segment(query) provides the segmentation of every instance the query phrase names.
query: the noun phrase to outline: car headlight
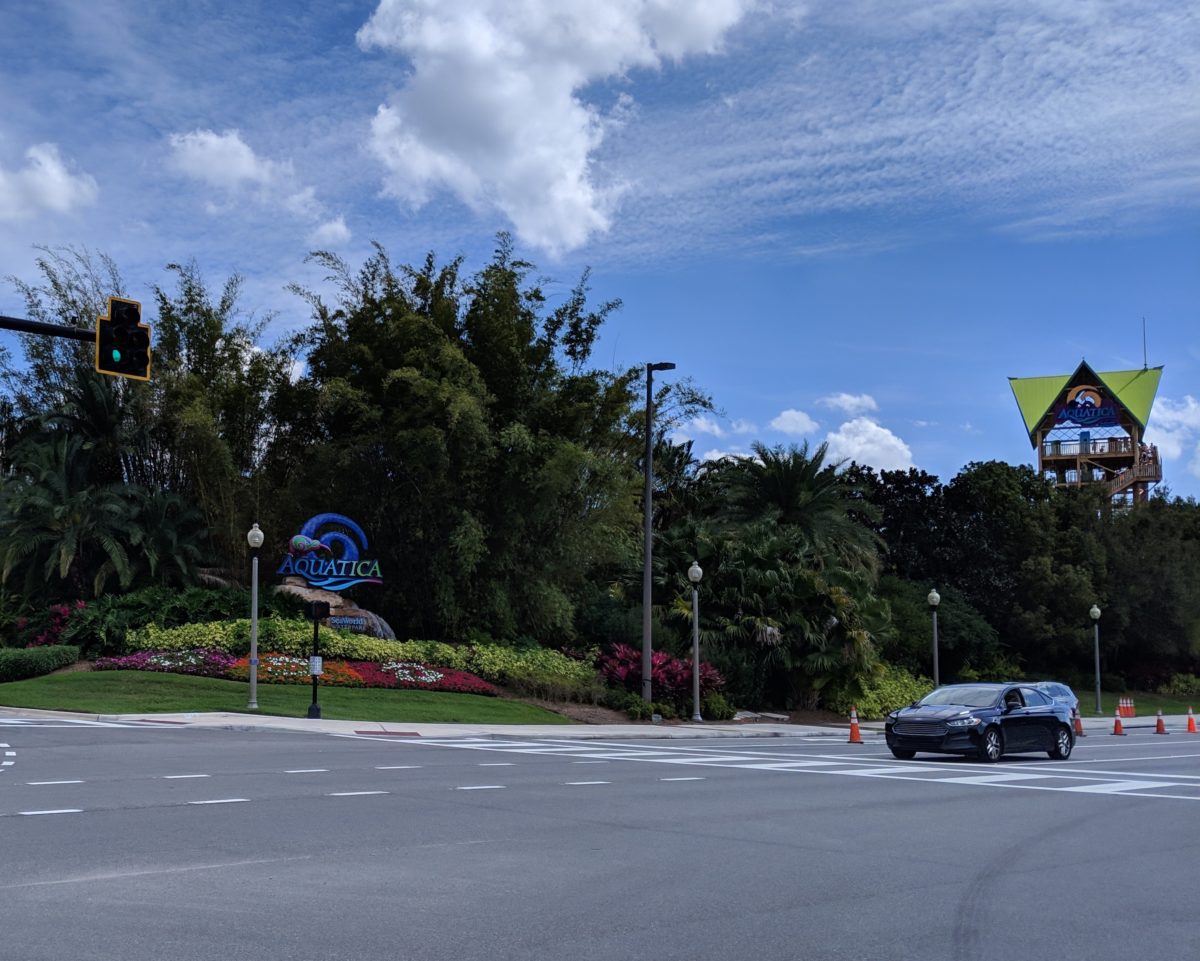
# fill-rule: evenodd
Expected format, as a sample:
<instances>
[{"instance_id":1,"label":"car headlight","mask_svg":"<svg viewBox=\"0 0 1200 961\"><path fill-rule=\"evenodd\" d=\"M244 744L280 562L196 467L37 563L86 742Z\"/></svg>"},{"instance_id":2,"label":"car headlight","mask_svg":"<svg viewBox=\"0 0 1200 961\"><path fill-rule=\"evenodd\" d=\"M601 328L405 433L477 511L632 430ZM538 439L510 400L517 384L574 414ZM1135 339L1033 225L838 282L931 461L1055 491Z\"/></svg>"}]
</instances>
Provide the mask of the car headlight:
<instances>
[{"instance_id":1,"label":"car headlight","mask_svg":"<svg viewBox=\"0 0 1200 961\"><path fill-rule=\"evenodd\" d=\"M954 728L962 728L975 726L980 723L980 719L974 716L957 718L947 721L947 726Z\"/></svg>"}]
</instances>

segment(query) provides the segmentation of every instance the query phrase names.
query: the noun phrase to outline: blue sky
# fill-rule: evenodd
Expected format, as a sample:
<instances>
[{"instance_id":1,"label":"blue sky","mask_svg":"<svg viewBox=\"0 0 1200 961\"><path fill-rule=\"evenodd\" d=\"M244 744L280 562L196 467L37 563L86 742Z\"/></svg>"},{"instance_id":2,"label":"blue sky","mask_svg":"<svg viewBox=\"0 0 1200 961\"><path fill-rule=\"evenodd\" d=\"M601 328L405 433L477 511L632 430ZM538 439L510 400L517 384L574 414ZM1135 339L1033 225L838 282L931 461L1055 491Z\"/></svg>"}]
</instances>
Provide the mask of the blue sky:
<instances>
[{"instance_id":1,"label":"blue sky","mask_svg":"<svg viewBox=\"0 0 1200 961\"><path fill-rule=\"evenodd\" d=\"M1141 367L1144 317L1150 364L1166 367L1150 425L1174 493L1200 497L1200 10L1181 0L961 0L797 2L738 0L368 0L269 3L111 0L7 0L0 20L0 274L35 280L35 245L86 247L115 257L134 297L146 297L167 262L194 259L214 289L233 271L246 277L244 309L270 317L273 336L306 323L306 307L284 285L321 283L304 254L320 246L358 264L379 240L398 262L463 254L472 268L487 259L497 230L509 230L559 298L590 265L594 295L625 302L604 331L595 360L620 367L667 359L714 396L722 415L685 426L701 454L747 451L750 443L829 442L833 454L888 468L914 465L949 480L967 461L1033 459L1007 378L1071 372L1083 356L1098 370ZM0 312L20 315L21 302L11 284L0 285Z\"/></svg>"}]
</instances>

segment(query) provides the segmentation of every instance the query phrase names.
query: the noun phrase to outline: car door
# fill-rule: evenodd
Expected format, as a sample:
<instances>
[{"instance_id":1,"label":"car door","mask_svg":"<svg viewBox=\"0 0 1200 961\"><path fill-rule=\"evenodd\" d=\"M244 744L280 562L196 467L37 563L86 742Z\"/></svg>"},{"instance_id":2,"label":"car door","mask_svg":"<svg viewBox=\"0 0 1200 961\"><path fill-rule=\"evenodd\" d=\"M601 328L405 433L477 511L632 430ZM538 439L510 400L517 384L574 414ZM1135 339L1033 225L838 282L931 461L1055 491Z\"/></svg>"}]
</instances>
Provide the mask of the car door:
<instances>
[{"instance_id":1,"label":"car door","mask_svg":"<svg viewBox=\"0 0 1200 961\"><path fill-rule=\"evenodd\" d=\"M1049 750L1053 747L1055 730L1058 725L1058 719L1054 712L1054 700L1044 692L1031 688L1022 688L1021 693L1025 702L1024 716L1021 723L1026 727L1027 749Z\"/></svg>"},{"instance_id":2,"label":"car door","mask_svg":"<svg viewBox=\"0 0 1200 961\"><path fill-rule=\"evenodd\" d=\"M1000 701L1001 709L1000 722L1004 737L1004 748L1006 753L1015 753L1029 748L1027 742L1029 735L1023 695L1018 687L1006 689Z\"/></svg>"}]
</instances>

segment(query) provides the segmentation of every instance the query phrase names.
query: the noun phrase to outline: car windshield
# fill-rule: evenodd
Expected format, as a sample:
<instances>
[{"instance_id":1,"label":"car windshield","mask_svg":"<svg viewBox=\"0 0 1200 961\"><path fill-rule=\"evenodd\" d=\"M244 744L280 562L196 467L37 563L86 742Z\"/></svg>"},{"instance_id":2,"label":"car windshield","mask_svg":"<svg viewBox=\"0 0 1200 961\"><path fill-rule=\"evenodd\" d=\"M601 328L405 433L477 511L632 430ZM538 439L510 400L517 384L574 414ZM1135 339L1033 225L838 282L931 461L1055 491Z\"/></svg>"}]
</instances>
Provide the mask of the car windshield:
<instances>
[{"instance_id":1,"label":"car windshield","mask_svg":"<svg viewBox=\"0 0 1200 961\"><path fill-rule=\"evenodd\" d=\"M968 707L986 707L994 705L997 701L999 692L995 687L975 686L966 685L940 688L930 693L920 700L919 705L960 705Z\"/></svg>"}]
</instances>

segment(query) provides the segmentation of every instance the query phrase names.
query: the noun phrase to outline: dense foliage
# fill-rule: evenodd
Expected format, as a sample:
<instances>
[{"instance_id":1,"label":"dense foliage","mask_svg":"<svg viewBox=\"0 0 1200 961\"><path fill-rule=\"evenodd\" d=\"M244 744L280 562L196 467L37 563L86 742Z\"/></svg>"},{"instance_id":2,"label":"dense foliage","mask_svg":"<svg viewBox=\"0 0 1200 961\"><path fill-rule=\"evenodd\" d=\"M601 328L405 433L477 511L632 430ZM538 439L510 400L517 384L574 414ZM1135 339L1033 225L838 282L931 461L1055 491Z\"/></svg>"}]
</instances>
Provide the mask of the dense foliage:
<instances>
[{"instance_id":1,"label":"dense foliage","mask_svg":"<svg viewBox=\"0 0 1200 961\"><path fill-rule=\"evenodd\" d=\"M753 456L699 462L676 428L714 404L686 380L666 378L656 392L651 434L654 462L652 610L657 706L638 708L642 613L641 493L646 422L643 369L608 370L591 362L597 335L618 302L588 305L588 273L556 295L501 235L493 258L473 275L458 260L397 267L379 247L357 269L326 253L313 254L333 293L294 288L312 312L308 327L274 345L261 342L268 320L243 314L237 276L210 293L195 264L168 264L143 318L154 327L153 379L144 385L95 375L87 345L23 334L24 357L0 365L0 643L8 646L80 644L91 656L210 649L243 658L248 644L247 527L256 520L269 535L262 554L270 565L305 518L331 509L352 516L368 531L384 582L350 592L404 636L437 638L429 642L386 642L323 631L325 654L352 662L440 664L534 696L609 701L623 708L686 712L692 629L703 644L708 709L725 717L737 706L875 710L920 691L931 671L929 588L939 589L940 679L1048 674L1090 688L1093 602L1102 608L1100 639L1106 687L1188 685L1200 653L1200 508L1165 492L1134 508L1115 506L1094 490L1056 490L1030 469L995 462L970 464L946 483L917 470L884 472L830 461L825 446L753 447ZM126 293L113 261L70 249L41 251L39 284L16 283L31 319L74 325L103 311L105 297ZM262 592L261 648L293 659L307 654L312 632L291 601ZM702 565L699 624L694 624L688 566ZM596 680L597 649L609 687Z\"/></svg>"}]
</instances>

